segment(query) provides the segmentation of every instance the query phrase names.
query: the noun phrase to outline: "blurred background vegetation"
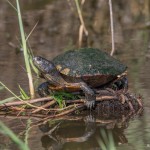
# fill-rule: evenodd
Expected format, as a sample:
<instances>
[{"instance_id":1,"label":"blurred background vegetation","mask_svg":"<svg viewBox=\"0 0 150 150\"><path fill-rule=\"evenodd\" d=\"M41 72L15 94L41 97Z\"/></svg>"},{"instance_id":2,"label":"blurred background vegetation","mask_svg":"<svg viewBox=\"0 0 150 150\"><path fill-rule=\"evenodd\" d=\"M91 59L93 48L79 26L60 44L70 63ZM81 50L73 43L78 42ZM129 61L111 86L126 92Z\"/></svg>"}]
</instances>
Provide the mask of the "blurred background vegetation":
<instances>
[{"instance_id":1,"label":"blurred background vegetation","mask_svg":"<svg viewBox=\"0 0 150 150\"><path fill-rule=\"evenodd\" d=\"M38 25L32 34L29 39L31 48L32 48L35 55L41 55L50 59L57 55L62 51L78 47L78 43L79 29L80 23L75 4L73 0L27 0L20 1L23 14L23 18L25 29L27 35L38 21ZM132 61L136 63L136 61L142 61L143 57L141 58L140 55L145 55L149 57L149 32L150 24L149 20L150 16L150 0L128 0L124 1L116 0L113 3L114 27L116 51L114 55L121 54L123 55L117 57L124 57L120 59L129 66L130 64L125 59L124 55L131 54L127 57L133 56L133 60ZM0 41L0 47L1 51L0 56L0 65L1 73L0 80L7 84L10 88L15 90L19 86L15 83L22 83L26 88L26 72L20 67L24 67L24 63L22 58L22 54L19 47L20 41L19 27L18 25L16 13L12 8L5 0L1 0L0 3L1 10L0 11L0 34L1 32ZM82 6L82 12L86 27L89 33L88 38L88 47L96 47L105 50L110 53L111 49L111 34L110 29L109 8L108 1L104 0L86 0ZM137 66L133 68L135 71L140 69L137 62ZM136 56L142 59L134 60L135 54ZM15 5L15 1L11 1L14 5Z\"/></svg>"},{"instance_id":2,"label":"blurred background vegetation","mask_svg":"<svg viewBox=\"0 0 150 150\"><path fill-rule=\"evenodd\" d=\"M118 58L128 66L129 89L136 94L142 94L145 105L145 116L140 120L135 120L131 122L131 126L126 133L129 141L133 144L136 149L139 145L143 148L146 144L150 144L149 142L150 132L149 134L150 123L148 120L149 109L150 105L150 76L149 78L150 70L150 0L117 0L113 1L112 0L114 21L115 43L115 50L114 57ZM63 51L78 47L79 30L80 22L75 5L74 0L20 0L22 14L25 30L27 34L33 29L34 25L38 22L36 27L29 39L30 45L34 55L40 55L49 59L54 57ZM24 63L23 54L20 48L20 35L16 12L12 8L7 2L6 0L0 0L0 74L0 80L12 90L16 93L18 92L18 83L28 92L28 81L24 67ZM109 6L107 0L86 0L82 6L82 12L86 27L88 31L88 46L102 49L110 53L111 49L111 35L109 13ZM9 94L6 90L0 90L0 99L8 98ZM7 124L12 128L16 127L16 121L12 121L4 119ZM37 140L33 139L32 143L36 142L35 146L37 146ZM37 131L33 130L33 138ZM16 7L15 0L11 1ZM20 129L16 129L17 134ZM142 137L141 139L137 139L137 137ZM6 137L5 141L9 141Z\"/></svg>"}]
</instances>

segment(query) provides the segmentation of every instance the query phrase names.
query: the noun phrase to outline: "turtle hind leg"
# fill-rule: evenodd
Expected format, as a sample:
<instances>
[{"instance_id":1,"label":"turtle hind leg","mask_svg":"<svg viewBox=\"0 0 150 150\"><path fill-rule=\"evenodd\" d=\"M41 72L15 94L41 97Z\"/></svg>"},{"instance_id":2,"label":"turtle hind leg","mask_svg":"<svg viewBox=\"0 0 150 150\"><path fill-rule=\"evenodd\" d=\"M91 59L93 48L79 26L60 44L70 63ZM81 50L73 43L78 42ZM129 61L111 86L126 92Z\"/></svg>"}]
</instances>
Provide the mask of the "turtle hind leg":
<instances>
[{"instance_id":1,"label":"turtle hind leg","mask_svg":"<svg viewBox=\"0 0 150 150\"><path fill-rule=\"evenodd\" d=\"M125 76L120 80L121 84L119 88L119 89L123 89L127 90L128 88L128 80L126 76Z\"/></svg>"},{"instance_id":2,"label":"turtle hind leg","mask_svg":"<svg viewBox=\"0 0 150 150\"><path fill-rule=\"evenodd\" d=\"M44 96L50 95L50 93L48 89L50 88L48 88L49 82L45 82L41 84L40 84L38 88L38 94L42 97L46 97Z\"/></svg>"},{"instance_id":3,"label":"turtle hind leg","mask_svg":"<svg viewBox=\"0 0 150 150\"><path fill-rule=\"evenodd\" d=\"M112 89L117 90L125 89L126 91L128 88L128 81L127 77L123 76L125 77L123 77L120 79L114 82L111 86Z\"/></svg>"}]
</instances>

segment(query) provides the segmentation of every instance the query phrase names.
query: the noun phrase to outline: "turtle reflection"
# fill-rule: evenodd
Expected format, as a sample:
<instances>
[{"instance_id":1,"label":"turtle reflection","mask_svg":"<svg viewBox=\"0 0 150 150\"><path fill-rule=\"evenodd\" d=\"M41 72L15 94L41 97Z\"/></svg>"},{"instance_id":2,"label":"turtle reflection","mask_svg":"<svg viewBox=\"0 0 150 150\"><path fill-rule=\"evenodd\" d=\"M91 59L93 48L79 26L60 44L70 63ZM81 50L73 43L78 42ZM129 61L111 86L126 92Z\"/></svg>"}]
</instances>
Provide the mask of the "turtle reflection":
<instances>
[{"instance_id":1,"label":"turtle reflection","mask_svg":"<svg viewBox=\"0 0 150 150\"><path fill-rule=\"evenodd\" d=\"M43 133L41 140L43 148L48 149L55 149L53 150L62 149L93 149L93 147L99 150L101 146L105 147L107 150L109 146L116 146L119 144L123 144L128 142L127 138L125 137L124 130L127 129L130 118L133 116L133 113L128 112L126 115L122 115L117 118L113 119L107 116L106 118L98 115L92 114L85 116L69 116L61 118L51 121L49 121L39 126L40 129Z\"/></svg>"}]
</instances>

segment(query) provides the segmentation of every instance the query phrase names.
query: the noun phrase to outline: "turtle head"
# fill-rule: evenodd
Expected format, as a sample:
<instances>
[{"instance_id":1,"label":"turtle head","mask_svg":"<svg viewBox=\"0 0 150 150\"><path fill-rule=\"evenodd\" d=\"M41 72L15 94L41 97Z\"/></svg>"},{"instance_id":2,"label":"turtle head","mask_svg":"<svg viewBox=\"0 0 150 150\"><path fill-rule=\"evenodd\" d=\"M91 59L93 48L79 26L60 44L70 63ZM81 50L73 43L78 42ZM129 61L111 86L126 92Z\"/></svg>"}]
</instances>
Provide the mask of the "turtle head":
<instances>
[{"instance_id":1,"label":"turtle head","mask_svg":"<svg viewBox=\"0 0 150 150\"><path fill-rule=\"evenodd\" d=\"M45 78L47 80L51 83L51 85L59 86L65 82L63 78L61 77L60 73L55 66L52 61L50 61L42 57L38 56L33 58L33 62L36 67L40 72L41 73L41 77Z\"/></svg>"},{"instance_id":2,"label":"turtle head","mask_svg":"<svg viewBox=\"0 0 150 150\"><path fill-rule=\"evenodd\" d=\"M38 56L33 58L33 62L36 67L41 73L46 74L55 74L53 73L57 72L57 70L54 64L50 61L42 57Z\"/></svg>"}]
</instances>

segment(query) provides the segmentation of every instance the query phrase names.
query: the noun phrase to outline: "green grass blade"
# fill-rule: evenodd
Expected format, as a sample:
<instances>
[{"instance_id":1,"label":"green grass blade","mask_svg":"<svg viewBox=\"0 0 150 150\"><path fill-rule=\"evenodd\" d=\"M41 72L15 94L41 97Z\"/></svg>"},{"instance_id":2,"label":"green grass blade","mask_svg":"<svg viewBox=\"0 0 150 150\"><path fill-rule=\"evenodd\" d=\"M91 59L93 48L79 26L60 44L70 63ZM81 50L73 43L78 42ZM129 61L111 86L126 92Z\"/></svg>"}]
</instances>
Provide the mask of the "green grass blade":
<instances>
[{"instance_id":1,"label":"green grass blade","mask_svg":"<svg viewBox=\"0 0 150 150\"><path fill-rule=\"evenodd\" d=\"M4 89L4 87L2 86L0 86L0 91Z\"/></svg>"},{"instance_id":2,"label":"green grass blade","mask_svg":"<svg viewBox=\"0 0 150 150\"><path fill-rule=\"evenodd\" d=\"M0 101L0 105L4 104L8 102L12 101L16 99L16 97L11 97L7 98L3 100Z\"/></svg>"},{"instance_id":3,"label":"green grass blade","mask_svg":"<svg viewBox=\"0 0 150 150\"><path fill-rule=\"evenodd\" d=\"M116 150L113 136L111 130L108 135L109 143L109 149L112 150Z\"/></svg>"},{"instance_id":4,"label":"green grass blade","mask_svg":"<svg viewBox=\"0 0 150 150\"><path fill-rule=\"evenodd\" d=\"M23 143L11 130L0 121L0 132L6 135L11 138L11 140L15 142L21 150L30 150L28 146Z\"/></svg>"},{"instance_id":5,"label":"green grass blade","mask_svg":"<svg viewBox=\"0 0 150 150\"><path fill-rule=\"evenodd\" d=\"M53 95L53 97L57 102L60 108L66 107L65 106L65 101L63 100L67 99L71 99L69 100L74 99L76 99L78 97L72 94L73 93L61 92L54 92Z\"/></svg>"},{"instance_id":6,"label":"green grass blade","mask_svg":"<svg viewBox=\"0 0 150 150\"><path fill-rule=\"evenodd\" d=\"M26 69L29 81L29 86L31 98L34 97L34 89L32 76L29 60L29 56L28 51L26 38L23 25L21 13L20 9L19 0L16 0L18 16L19 26L21 35L22 45L21 43L23 50L23 51L25 62Z\"/></svg>"},{"instance_id":7,"label":"green grass blade","mask_svg":"<svg viewBox=\"0 0 150 150\"><path fill-rule=\"evenodd\" d=\"M31 119L28 119L27 124L25 135L25 140L24 140L26 145L28 145L29 132L31 125L32 122Z\"/></svg>"},{"instance_id":8,"label":"green grass blade","mask_svg":"<svg viewBox=\"0 0 150 150\"><path fill-rule=\"evenodd\" d=\"M30 32L26 39L26 42L36 27L38 23L38 21L34 26L32 30Z\"/></svg>"},{"instance_id":9,"label":"green grass blade","mask_svg":"<svg viewBox=\"0 0 150 150\"><path fill-rule=\"evenodd\" d=\"M25 100L30 99L30 98L26 93L21 87L19 84L20 93L23 100Z\"/></svg>"},{"instance_id":10,"label":"green grass blade","mask_svg":"<svg viewBox=\"0 0 150 150\"><path fill-rule=\"evenodd\" d=\"M8 0L6 0L10 5L13 9L14 7L14 9L17 13L17 10L15 6Z\"/></svg>"},{"instance_id":11,"label":"green grass blade","mask_svg":"<svg viewBox=\"0 0 150 150\"><path fill-rule=\"evenodd\" d=\"M1 82L0 83L0 84L6 88L15 98L16 96L16 99L18 99L22 101L23 101L20 97L15 94L7 87ZM32 107L37 108L37 107L31 104L26 101L24 101L24 103Z\"/></svg>"},{"instance_id":12,"label":"green grass blade","mask_svg":"<svg viewBox=\"0 0 150 150\"><path fill-rule=\"evenodd\" d=\"M102 150L107 150L107 149L104 143L101 139L97 137L97 141L99 145Z\"/></svg>"},{"instance_id":13,"label":"green grass blade","mask_svg":"<svg viewBox=\"0 0 150 150\"><path fill-rule=\"evenodd\" d=\"M23 100L21 98L14 93L5 85L1 82L0 83L5 89L6 89L15 97L17 98L15 99Z\"/></svg>"}]
</instances>

